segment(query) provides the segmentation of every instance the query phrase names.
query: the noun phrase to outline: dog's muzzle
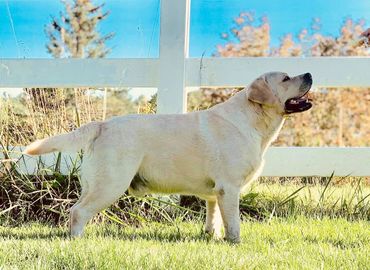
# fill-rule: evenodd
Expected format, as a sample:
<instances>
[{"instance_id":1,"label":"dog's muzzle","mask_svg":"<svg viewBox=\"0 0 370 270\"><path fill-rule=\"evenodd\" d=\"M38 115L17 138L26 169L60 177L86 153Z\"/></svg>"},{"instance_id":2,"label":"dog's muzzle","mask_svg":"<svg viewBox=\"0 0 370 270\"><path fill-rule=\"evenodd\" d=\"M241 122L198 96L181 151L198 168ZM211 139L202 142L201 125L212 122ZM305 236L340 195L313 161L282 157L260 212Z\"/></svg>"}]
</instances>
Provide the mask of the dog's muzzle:
<instances>
[{"instance_id":1,"label":"dog's muzzle","mask_svg":"<svg viewBox=\"0 0 370 270\"><path fill-rule=\"evenodd\" d=\"M288 99L285 103L285 113L288 114L302 112L308 110L312 107L312 100L308 98L308 93L312 85L313 80L312 79L312 75L309 73L307 73L303 75L303 81L299 89L299 90L303 92L303 95L296 97Z\"/></svg>"}]
</instances>

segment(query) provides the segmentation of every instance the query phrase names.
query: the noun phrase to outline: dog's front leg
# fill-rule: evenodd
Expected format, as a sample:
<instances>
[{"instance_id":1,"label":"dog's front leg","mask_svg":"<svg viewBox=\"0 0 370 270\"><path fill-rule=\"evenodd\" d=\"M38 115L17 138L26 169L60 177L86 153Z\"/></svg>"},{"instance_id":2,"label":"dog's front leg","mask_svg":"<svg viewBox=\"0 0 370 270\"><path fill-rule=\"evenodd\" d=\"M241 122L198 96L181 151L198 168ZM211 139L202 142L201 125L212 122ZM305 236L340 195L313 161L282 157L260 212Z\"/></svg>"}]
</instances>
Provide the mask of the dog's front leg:
<instances>
[{"instance_id":1,"label":"dog's front leg","mask_svg":"<svg viewBox=\"0 0 370 270\"><path fill-rule=\"evenodd\" d=\"M239 205L239 198L240 192L238 188L230 187L224 187L219 190L217 198L224 225L225 231L225 240L235 243L240 243L240 228Z\"/></svg>"},{"instance_id":2,"label":"dog's front leg","mask_svg":"<svg viewBox=\"0 0 370 270\"><path fill-rule=\"evenodd\" d=\"M206 202L206 206L207 212L206 217L205 232L210 234L217 238L221 238L222 217L221 216L220 210L218 204L216 200L209 200Z\"/></svg>"}]
</instances>

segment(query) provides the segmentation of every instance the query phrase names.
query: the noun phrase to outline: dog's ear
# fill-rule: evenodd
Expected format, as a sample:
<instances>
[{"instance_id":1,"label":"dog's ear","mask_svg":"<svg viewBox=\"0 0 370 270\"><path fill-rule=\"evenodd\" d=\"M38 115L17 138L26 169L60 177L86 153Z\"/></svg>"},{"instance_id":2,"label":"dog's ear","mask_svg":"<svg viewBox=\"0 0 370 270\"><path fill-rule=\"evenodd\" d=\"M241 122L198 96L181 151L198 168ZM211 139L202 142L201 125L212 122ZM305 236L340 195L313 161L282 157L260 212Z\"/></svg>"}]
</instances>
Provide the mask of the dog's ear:
<instances>
[{"instance_id":1,"label":"dog's ear","mask_svg":"<svg viewBox=\"0 0 370 270\"><path fill-rule=\"evenodd\" d=\"M247 91L247 96L249 100L260 104L265 105L271 106L275 104L277 102L277 98L276 97L272 92L269 86L263 78L258 78L250 85L248 90Z\"/></svg>"}]
</instances>

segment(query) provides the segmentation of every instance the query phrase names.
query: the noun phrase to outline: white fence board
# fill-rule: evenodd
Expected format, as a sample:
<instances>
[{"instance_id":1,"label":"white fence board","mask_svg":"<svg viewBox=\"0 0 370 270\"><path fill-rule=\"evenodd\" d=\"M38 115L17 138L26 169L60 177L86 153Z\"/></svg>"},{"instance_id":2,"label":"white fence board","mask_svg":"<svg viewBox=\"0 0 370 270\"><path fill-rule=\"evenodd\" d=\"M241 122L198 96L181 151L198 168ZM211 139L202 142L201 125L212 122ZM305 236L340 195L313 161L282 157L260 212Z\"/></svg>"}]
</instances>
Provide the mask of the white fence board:
<instances>
[{"instance_id":1,"label":"white fence board","mask_svg":"<svg viewBox=\"0 0 370 270\"><path fill-rule=\"evenodd\" d=\"M77 87L152 87L158 85L158 59L0 59L0 87L64 87L68 88Z\"/></svg>"},{"instance_id":2,"label":"white fence board","mask_svg":"<svg viewBox=\"0 0 370 270\"><path fill-rule=\"evenodd\" d=\"M266 161L262 176L329 176L333 173L337 176L370 176L370 148L362 147L345 147L341 148L337 147L270 147L266 154ZM32 174L36 172L37 164L41 161L45 168L54 168L57 157L57 153L49 154L38 157L33 157L27 156L21 157L21 148L15 147L10 153L11 158L17 161L19 171L28 174ZM76 155L63 154L61 160L61 173L68 174L73 166L74 161L78 160ZM0 152L0 161L4 158ZM75 166L79 167L79 161ZM2 166L8 163L4 162Z\"/></svg>"},{"instance_id":3,"label":"white fence board","mask_svg":"<svg viewBox=\"0 0 370 270\"><path fill-rule=\"evenodd\" d=\"M272 71L283 71L293 75L309 72L312 73L315 86L335 87L348 87L353 86L362 87L366 87L370 86L370 78L369 74L370 58L350 57L311 57L307 58L293 57L247 57L243 58L207 58L201 59L193 58L189 58L187 62L187 77L186 84L191 87L196 86L208 86L212 87L229 86L245 86L261 74Z\"/></svg>"},{"instance_id":4,"label":"white fence board","mask_svg":"<svg viewBox=\"0 0 370 270\"><path fill-rule=\"evenodd\" d=\"M185 61L188 55L188 48L189 22L190 18L189 14L190 10L190 0L161 0L160 47L159 78L157 105L157 113L182 113L186 111L187 97L185 90L184 92L185 82Z\"/></svg>"},{"instance_id":5,"label":"white fence board","mask_svg":"<svg viewBox=\"0 0 370 270\"><path fill-rule=\"evenodd\" d=\"M159 87L159 59L21 59L0 59L0 87L82 87L86 86L95 87ZM185 60L186 66L185 71L186 75L185 86L191 87L200 86L220 87L225 86L245 86L262 73L275 70L284 71L294 75L306 72L312 72L315 86L336 87L370 87L370 77L368 72L370 65L370 58L348 57L286 58L247 58L189 58ZM163 80L171 80L171 73L167 74L163 73Z\"/></svg>"},{"instance_id":6,"label":"white fence board","mask_svg":"<svg viewBox=\"0 0 370 270\"><path fill-rule=\"evenodd\" d=\"M8 156L6 160L4 153L0 147L0 169L6 166L11 166L12 164L16 164L17 171L23 174L32 175L39 171L39 173L43 173L47 174L54 171L57 161L58 157L58 153L53 153L47 154L40 156L35 157L35 156L22 155L22 150L26 147L9 147L6 152ZM60 168L60 172L65 175L69 174L74 166L79 168L81 162L77 154L69 154L63 153L61 156Z\"/></svg>"},{"instance_id":7,"label":"white fence board","mask_svg":"<svg viewBox=\"0 0 370 270\"><path fill-rule=\"evenodd\" d=\"M333 171L335 176L370 176L370 147L270 147L266 154L266 165L263 171L262 176L330 176Z\"/></svg>"}]
</instances>

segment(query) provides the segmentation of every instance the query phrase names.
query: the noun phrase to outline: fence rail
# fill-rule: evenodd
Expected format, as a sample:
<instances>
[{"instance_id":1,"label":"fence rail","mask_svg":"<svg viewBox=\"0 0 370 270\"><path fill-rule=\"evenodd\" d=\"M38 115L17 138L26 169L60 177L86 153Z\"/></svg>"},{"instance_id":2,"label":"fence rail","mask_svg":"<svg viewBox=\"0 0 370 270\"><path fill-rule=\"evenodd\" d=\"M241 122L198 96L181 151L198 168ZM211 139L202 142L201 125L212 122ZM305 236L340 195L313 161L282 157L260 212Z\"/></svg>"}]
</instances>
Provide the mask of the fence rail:
<instances>
[{"instance_id":1,"label":"fence rail","mask_svg":"<svg viewBox=\"0 0 370 270\"><path fill-rule=\"evenodd\" d=\"M261 176L328 176L333 173L337 176L370 176L370 165L369 167L370 153L369 148L363 147L270 147L266 154L266 164ZM42 169L46 173L54 171L58 158L58 154L54 153L45 155L38 157L24 156L21 154L23 147L14 147L8 149L8 159L4 163L5 166L10 166L16 164L15 168L21 173L28 174L33 174L38 170ZM69 154L63 153L60 158L59 170L63 174L69 174L72 169L80 167L80 160L77 154ZM0 160L4 160L4 155L0 154Z\"/></svg>"},{"instance_id":2,"label":"fence rail","mask_svg":"<svg viewBox=\"0 0 370 270\"><path fill-rule=\"evenodd\" d=\"M157 109L159 113L184 113L186 106L186 87L201 86L206 87L232 87L248 85L253 79L263 73L271 71L284 71L293 75L306 72L312 72L315 86L334 87L365 87L370 86L370 78L369 74L370 58L358 57L279 58L188 58L189 14L190 0L161 0L160 58L156 59L151 58L147 59L0 59L0 87L132 87L158 87ZM328 176L333 172L337 175L370 176L370 148L333 148L280 147L268 149L265 169L262 175L269 176L307 176L311 175ZM21 170L32 173L37 166L37 159L29 157L21 157L18 151L11 153L13 158L17 159ZM67 170L75 156L64 156L62 170ZM48 155L41 158L49 167L49 162L55 162L55 155Z\"/></svg>"},{"instance_id":3,"label":"fence rail","mask_svg":"<svg viewBox=\"0 0 370 270\"><path fill-rule=\"evenodd\" d=\"M333 87L370 87L370 78L369 74L370 58L352 57L313 57L309 58L289 57L246 57L242 58L186 58L185 67L184 83L185 87L238 87L247 85L255 78L263 73L271 71L283 71L293 74L312 72L314 80L314 86ZM160 87L159 72L161 59L149 58L147 59L0 59L0 87ZM171 73L162 79L169 81Z\"/></svg>"}]
</instances>

